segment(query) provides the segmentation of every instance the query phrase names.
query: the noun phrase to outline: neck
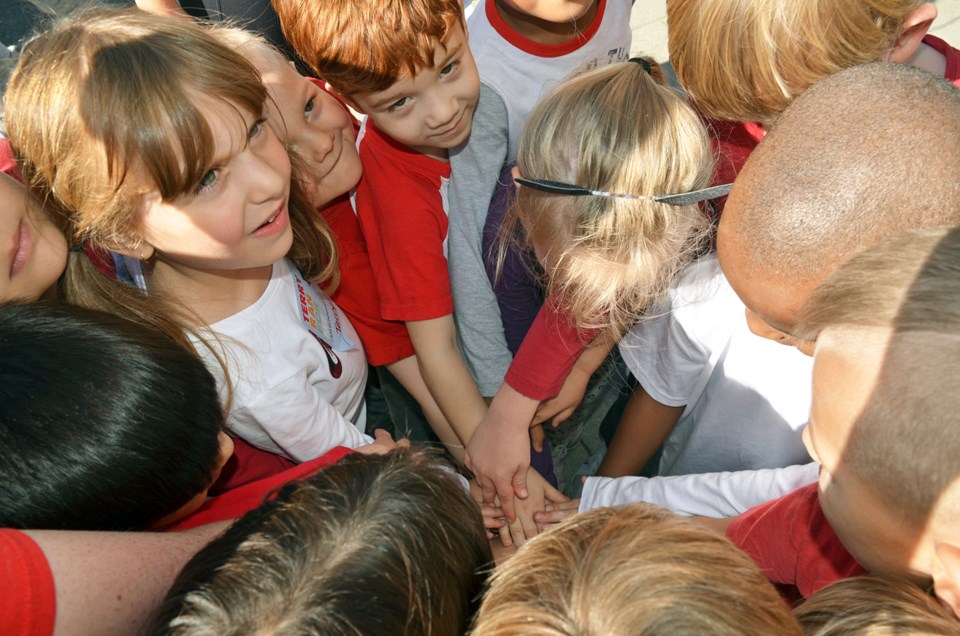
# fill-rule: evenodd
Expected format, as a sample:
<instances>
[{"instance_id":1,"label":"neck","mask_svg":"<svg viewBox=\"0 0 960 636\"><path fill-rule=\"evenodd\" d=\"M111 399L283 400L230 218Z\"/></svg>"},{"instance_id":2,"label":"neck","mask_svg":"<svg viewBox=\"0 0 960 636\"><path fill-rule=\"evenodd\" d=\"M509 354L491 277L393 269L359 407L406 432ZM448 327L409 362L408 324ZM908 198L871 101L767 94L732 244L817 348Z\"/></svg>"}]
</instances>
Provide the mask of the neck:
<instances>
[{"instance_id":1,"label":"neck","mask_svg":"<svg viewBox=\"0 0 960 636\"><path fill-rule=\"evenodd\" d=\"M522 36L539 44L548 45L557 45L565 43L575 38L591 24L598 10L598 2L593 2L586 12L577 19L563 22L553 22L541 19L522 12L510 5L504 0L495 0L496 10L505 23Z\"/></svg>"},{"instance_id":2,"label":"neck","mask_svg":"<svg viewBox=\"0 0 960 636\"><path fill-rule=\"evenodd\" d=\"M188 322L198 322L190 326L209 325L235 314L256 302L265 291L272 273L272 265L243 269L211 270L190 268L159 257L148 277L149 288L163 293L189 311Z\"/></svg>"}]
</instances>

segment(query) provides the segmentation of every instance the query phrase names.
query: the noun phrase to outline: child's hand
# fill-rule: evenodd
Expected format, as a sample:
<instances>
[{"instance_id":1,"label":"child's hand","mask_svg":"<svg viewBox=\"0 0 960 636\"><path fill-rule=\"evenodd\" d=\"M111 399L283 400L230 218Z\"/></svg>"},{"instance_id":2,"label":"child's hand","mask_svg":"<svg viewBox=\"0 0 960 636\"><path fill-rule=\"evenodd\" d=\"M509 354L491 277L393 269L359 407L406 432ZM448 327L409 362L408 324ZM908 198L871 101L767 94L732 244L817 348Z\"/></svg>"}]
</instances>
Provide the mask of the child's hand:
<instances>
[{"instance_id":1,"label":"child's hand","mask_svg":"<svg viewBox=\"0 0 960 636\"><path fill-rule=\"evenodd\" d=\"M542 402L538 408L532 422L535 425L549 420L554 428L570 417L582 401L591 375L579 366L575 365L568 375L559 393L555 396Z\"/></svg>"},{"instance_id":2,"label":"child's hand","mask_svg":"<svg viewBox=\"0 0 960 636\"><path fill-rule=\"evenodd\" d=\"M579 508L580 498L556 503L547 503L545 510L534 514L534 518L541 532L545 530L549 527L565 520L577 514Z\"/></svg>"},{"instance_id":3,"label":"child's hand","mask_svg":"<svg viewBox=\"0 0 960 636\"><path fill-rule=\"evenodd\" d=\"M501 530L506 526L506 521L503 515L503 511L498 504L492 504L478 503L488 539L493 539L495 534L499 534Z\"/></svg>"},{"instance_id":4,"label":"child's hand","mask_svg":"<svg viewBox=\"0 0 960 636\"><path fill-rule=\"evenodd\" d=\"M548 505L554 505L567 501L566 497L547 482L536 470L529 468L527 475L527 484L530 496L526 499L516 501L517 520L508 524L510 537L505 537L505 532L501 530L501 539L505 545L510 545L505 541L510 540L518 546L523 545L526 541L540 532L534 517L535 513L544 511Z\"/></svg>"},{"instance_id":5,"label":"child's hand","mask_svg":"<svg viewBox=\"0 0 960 636\"><path fill-rule=\"evenodd\" d=\"M394 441L390 433L383 429L376 429L374 433L375 442L353 449L357 452L363 454L373 454L382 455L398 447L409 447L410 443L408 439L404 438Z\"/></svg>"},{"instance_id":6,"label":"child's hand","mask_svg":"<svg viewBox=\"0 0 960 636\"><path fill-rule=\"evenodd\" d=\"M519 393L504 383L491 404L486 416L474 432L468 444L464 459L466 464L474 473L482 491L482 502L491 503L498 497L508 522L515 519L514 495L522 499L528 496L526 478L530 460L529 424L538 402Z\"/></svg>"}]
</instances>

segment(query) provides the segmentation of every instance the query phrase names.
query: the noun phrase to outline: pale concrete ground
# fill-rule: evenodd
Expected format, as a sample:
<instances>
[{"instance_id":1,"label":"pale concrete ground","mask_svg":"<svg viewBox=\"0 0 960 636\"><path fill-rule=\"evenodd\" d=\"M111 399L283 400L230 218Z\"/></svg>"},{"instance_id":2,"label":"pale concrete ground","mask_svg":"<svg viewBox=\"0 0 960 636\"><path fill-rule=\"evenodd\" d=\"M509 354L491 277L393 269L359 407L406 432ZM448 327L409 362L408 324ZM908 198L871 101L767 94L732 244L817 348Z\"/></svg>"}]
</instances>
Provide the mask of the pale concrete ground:
<instances>
[{"instance_id":1,"label":"pale concrete ground","mask_svg":"<svg viewBox=\"0 0 960 636\"><path fill-rule=\"evenodd\" d=\"M649 55L660 61L666 60L668 56L667 49L666 0L636 0L632 11L631 24L633 35L632 52ZM939 14L931 32L956 47L960 47L960 0L935 0Z\"/></svg>"}]
</instances>

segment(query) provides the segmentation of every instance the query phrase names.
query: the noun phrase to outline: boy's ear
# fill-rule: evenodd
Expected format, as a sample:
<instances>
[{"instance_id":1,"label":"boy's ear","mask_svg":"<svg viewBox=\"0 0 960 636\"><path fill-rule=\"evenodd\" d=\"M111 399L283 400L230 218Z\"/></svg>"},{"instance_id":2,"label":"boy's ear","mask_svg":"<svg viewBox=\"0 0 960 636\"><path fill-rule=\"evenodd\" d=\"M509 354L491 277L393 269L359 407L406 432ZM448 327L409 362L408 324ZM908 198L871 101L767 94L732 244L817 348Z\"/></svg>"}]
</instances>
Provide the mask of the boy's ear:
<instances>
[{"instance_id":1,"label":"boy's ear","mask_svg":"<svg viewBox=\"0 0 960 636\"><path fill-rule=\"evenodd\" d=\"M907 62L917 51L923 39L927 34L938 14L936 6L932 3L927 2L920 5L908 14L903 23L900 35L889 53L887 61L901 63Z\"/></svg>"},{"instance_id":2,"label":"boy's ear","mask_svg":"<svg viewBox=\"0 0 960 636\"><path fill-rule=\"evenodd\" d=\"M523 177L517 165L514 165L511 169L511 175L514 180ZM520 184L515 182L514 184L516 188L520 188Z\"/></svg>"},{"instance_id":3,"label":"boy's ear","mask_svg":"<svg viewBox=\"0 0 960 636\"><path fill-rule=\"evenodd\" d=\"M948 541L935 542L934 549L939 562L933 573L934 589L938 598L952 610L955 615L960 616L960 542Z\"/></svg>"}]
</instances>

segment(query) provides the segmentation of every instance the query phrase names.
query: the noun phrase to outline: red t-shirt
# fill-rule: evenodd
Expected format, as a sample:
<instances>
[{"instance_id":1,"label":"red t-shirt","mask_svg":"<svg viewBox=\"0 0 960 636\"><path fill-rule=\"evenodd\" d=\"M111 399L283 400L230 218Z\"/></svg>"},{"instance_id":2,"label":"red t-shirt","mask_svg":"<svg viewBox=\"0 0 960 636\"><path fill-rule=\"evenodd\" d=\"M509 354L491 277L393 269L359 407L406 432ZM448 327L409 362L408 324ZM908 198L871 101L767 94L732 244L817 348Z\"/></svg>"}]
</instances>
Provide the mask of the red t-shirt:
<instances>
[{"instance_id":1,"label":"red t-shirt","mask_svg":"<svg viewBox=\"0 0 960 636\"><path fill-rule=\"evenodd\" d=\"M770 581L780 586L794 587L803 599L834 581L867 573L845 548L824 515L818 499L818 483L812 483L782 497L752 508L734 519L727 529L726 536L753 559Z\"/></svg>"},{"instance_id":2,"label":"red t-shirt","mask_svg":"<svg viewBox=\"0 0 960 636\"><path fill-rule=\"evenodd\" d=\"M54 633L56 606L54 579L47 560L40 547L27 535L19 531L10 529L0 529L0 587L3 591L0 595L0 631L10 636L44 636Z\"/></svg>"},{"instance_id":3,"label":"red t-shirt","mask_svg":"<svg viewBox=\"0 0 960 636\"><path fill-rule=\"evenodd\" d=\"M220 521L235 519L256 508L274 489L291 481L299 480L330 466L354 451L345 447L336 447L320 457L303 463L275 475L231 490L218 496L210 498L196 511L166 527L164 531L181 531Z\"/></svg>"},{"instance_id":4,"label":"red t-shirt","mask_svg":"<svg viewBox=\"0 0 960 636\"><path fill-rule=\"evenodd\" d=\"M387 320L410 321L434 319L452 314L453 304L444 246L446 241L448 224L443 192L450 175L450 164L412 150L381 133L368 118L361 129L358 145L364 173L356 190L355 207L367 244L371 264L379 293L382 316Z\"/></svg>"},{"instance_id":5,"label":"red t-shirt","mask_svg":"<svg viewBox=\"0 0 960 636\"><path fill-rule=\"evenodd\" d=\"M389 364L413 355L414 351L404 322L386 320L382 317L377 286L367 249L367 245L358 220L347 197L340 197L320 210L335 237L339 254L340 284L330 297L345 313L361 338L368 362L375 366Z\"/></svg>"},{"instance_id":6,"label":"red t-shirt","mask_svg":"<svg viewBox=\"0 0 960 636\"><path fill-rule=\"evenodd\" d=\"M537 314L503 380L512 388L526 397L537 400L544 400L554 396L559 392L573 365L585 347L597 334L597 330L581 330L572 325L566 314L558 309L555 304L548 299Z\"/></svg>"},{"instance_id":7,"label":"red t-shirt","mask_svg":"<svg viewBox=\"0 0 960 636\"><path fill-rule=\"evenodd\" d=\"M345 313L361 339L368 362L375 366L389 364L413 355L414 351L405 326L402 322L383 320L380 309L380 302L365 240L357 217L353 210L348 197L344 195L330 202L319 210L333 233L337 244L339 257L340 283L334 293L329 296ZM307 79L331 96L349 113L347 107L339 97L327 91L322 81L312 78ZM356 133L360 127L351 113L350 115Z\"/></svg>"}]
</instances>

